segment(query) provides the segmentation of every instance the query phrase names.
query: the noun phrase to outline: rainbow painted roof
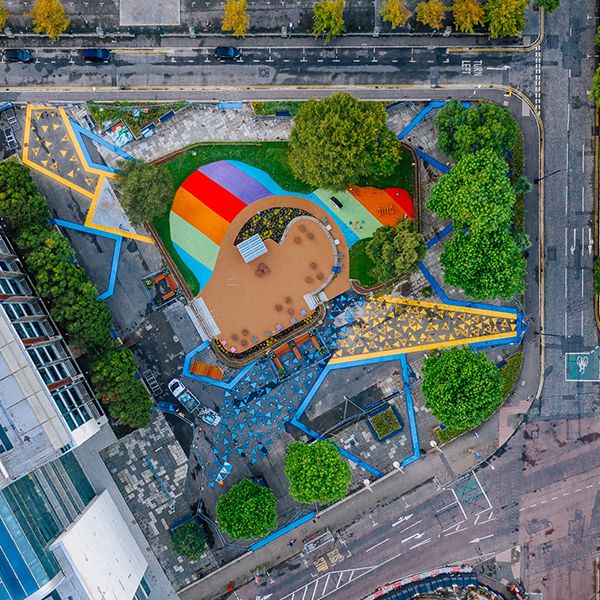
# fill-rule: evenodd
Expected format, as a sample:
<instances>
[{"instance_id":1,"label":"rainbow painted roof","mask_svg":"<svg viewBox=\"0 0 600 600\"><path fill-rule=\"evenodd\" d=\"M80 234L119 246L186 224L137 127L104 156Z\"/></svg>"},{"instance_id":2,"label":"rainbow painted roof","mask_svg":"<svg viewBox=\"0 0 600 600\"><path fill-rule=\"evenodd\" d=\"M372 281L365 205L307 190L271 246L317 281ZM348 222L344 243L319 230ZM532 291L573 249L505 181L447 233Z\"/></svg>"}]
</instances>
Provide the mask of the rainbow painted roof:
<instances>
[{"instance_id":1,"label":"rainbow painted roof","mask_svg":"<svg viewBox=\"0 0 600 600\"><path fill-rule=\"evenodd\" d=\"M375 229L384 224L393 224L400 218L413 218L414 212L412 201L408 192L399 188L384 190L373 188L356 187L334 194L343 205L342 209L334 208L329 200L332 193L326 190L319 190L307 195L287 191L280 186L264 171L238 161L223 160L204 165L190 175L176 193L170 213L170 225L172 242L180 257L195 275L201 290L211 277L225 232L235 217L248 205L264 198L277 195L294 196L310 200L326 211L341 229L349 247L362 238L370 237Z\"/></svg>"}]
</instances>

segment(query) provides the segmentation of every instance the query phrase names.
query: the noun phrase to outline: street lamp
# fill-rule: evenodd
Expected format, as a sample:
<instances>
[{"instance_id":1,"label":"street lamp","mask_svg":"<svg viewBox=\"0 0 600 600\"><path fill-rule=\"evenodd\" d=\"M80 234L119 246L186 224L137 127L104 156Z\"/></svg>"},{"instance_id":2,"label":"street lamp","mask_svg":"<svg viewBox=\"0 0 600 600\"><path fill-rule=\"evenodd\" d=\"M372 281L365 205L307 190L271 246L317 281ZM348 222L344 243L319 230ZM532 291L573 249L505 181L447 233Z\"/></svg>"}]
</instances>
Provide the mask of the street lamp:
<instances>
[{"instance_id":1,"label":"street lamp","mask_svg":"<svg viewBox=\"0 0 600 600\"><path fill-rule=\"evenodd\" d=\"M374 493L370 485L370 480L368 479L364 479L363 482L364 487L370 491L372 493Z\"/></svg>"},{"instance_id":2,"label":"street lamp","mask_svg":"<svg viewBox=\"0 0 600 600\"><path fill-rule=\"evenodd\" d=\"M430 443L431 448L432 448L443 454L443 450L439 447L437 442L435 440L431 440Z\"/></svg>"},{"instance_id":3,"label":"street lamp","mask_svg":"<svg viewBox=\"0 0 600 600\"><path fill-rule=\"evenodd\" d=\"M541 181L545 179L562 171L563 170L562 168L543 176L540 178L534 178L533 181L534 184L538 184Z\"/></svg>"},{"instance_id":4,"label":"street lamp","mask_svg":"<svg viewBox=\"0 0 600 600\"><path fill-rule=\"evenodd\" d=\"M398 471L403 474L404 474L404 468L398 461L394 461L392 464L393 467Z\"/></svg>"}]
</instances>

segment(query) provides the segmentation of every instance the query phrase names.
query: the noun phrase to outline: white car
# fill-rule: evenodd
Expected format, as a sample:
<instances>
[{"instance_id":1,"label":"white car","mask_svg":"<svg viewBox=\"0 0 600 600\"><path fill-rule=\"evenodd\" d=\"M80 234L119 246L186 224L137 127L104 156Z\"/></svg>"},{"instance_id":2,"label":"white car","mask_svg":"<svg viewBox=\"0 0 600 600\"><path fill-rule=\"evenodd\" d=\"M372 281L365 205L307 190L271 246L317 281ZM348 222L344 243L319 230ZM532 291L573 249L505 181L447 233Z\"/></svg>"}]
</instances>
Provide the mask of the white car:
<instances>
[{"instance_id":1,"label":"white car","mask_svg":"<svg viewBox=\"0 0 600 600\"><path fill-rule=\"evenodd\" d=\"M218 425L222 419L220 415L208 407L202 406L198 399L192 394L190 390L183 385L179 379L175 378L169 382L168 387L170 391L181 404L191 413L198 416L201 420L210 425Z\"/></svg>"}]
</instances>

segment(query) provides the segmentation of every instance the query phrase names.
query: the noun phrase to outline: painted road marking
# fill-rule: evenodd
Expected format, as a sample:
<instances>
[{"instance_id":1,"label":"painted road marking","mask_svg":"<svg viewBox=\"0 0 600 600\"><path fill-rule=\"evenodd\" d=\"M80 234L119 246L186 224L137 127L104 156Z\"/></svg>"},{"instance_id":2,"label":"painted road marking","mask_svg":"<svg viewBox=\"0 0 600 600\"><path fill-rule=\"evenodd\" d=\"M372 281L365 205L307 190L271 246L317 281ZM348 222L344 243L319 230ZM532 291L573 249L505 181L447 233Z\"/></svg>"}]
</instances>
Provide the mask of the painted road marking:
<instances>
[{"instance_id":1,"label":"painted road marking","mask_svg":"<svg viewBox=\"0 0 600 600\"><path fill-rule=\"evenodd\" d=\"M416 539L418 540L419 539L423 537L424 533L418 533L402 540L401 539L401 543L404 543L411 540Z\"/></svg>"},{"instance_id":2,"label":"painted road marking","mask_svg":"<svg viewBox=\"0 0 600 600\"><path fill-rule=\"evenodd\" d=\"M423 521L421 520L418 521L405 528L398 533L402 533L419 524Z\"/></svg>"},{"instance_id":3,"label":"painted road marking","mask_svg":"<svg viewBox=\"0 0 600 600\"><path fill-rule=\"evenodd\" d=\"M447 537L454 534L465 531L470 527L466 527L461 529L460 528L448 533L445 533L444 536Z\"/></svg>"},{"instance_id":4,"label":"painted road marking","mask_svg":"<svg viewBox=\"0 0 600 600\"><path fill-rule=\"evenodd\" d=\"M386 542L389 541L389 538L387 538L382 541L369 548L365 551L367 553L380 546Z\"/></svg>"},{"instance_id":5,"label":"painted road marking","mask_svg":"<svg viewBox=\"0 0 600 600\"><path fill-rule=\"evenodd\" d=\"M392 527L394 527L406 521L410 520L414 514L415 513L412 513L406 516L400 517L400 519L393 523L392 522Z\"/></svg>"},{"instance_id":6,"label":"painted road marking","mask_svg":"<svg viewBox=\"0 0 600 600\"><path fill-rule=\"evenodd\" d=\"M426 544L430 542L431 540L431 538L429 538L412 546L408 549L413 549Z\"/></svg>"}]
</instances>

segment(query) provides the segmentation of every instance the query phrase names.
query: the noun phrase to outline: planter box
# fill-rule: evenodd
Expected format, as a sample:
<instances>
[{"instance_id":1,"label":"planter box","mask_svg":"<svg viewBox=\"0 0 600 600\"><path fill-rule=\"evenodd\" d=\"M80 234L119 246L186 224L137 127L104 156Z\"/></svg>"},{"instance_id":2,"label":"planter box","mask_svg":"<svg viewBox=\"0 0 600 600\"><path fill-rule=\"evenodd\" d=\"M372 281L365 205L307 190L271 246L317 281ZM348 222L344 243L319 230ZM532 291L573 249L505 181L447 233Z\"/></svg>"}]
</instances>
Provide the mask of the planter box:
<instances>
[{"instance_id":1,"label":"planter box","mask_svg":"<svg viewBox=\"0 0 600 600\"><path fill-rule=\"evenodd\" d=\"M383 441L402 431L404 427L403 421L395 406L391 405L382 408L368 419L368 425L375 437L379 441Z\"/></svg>"}]
</instances>

